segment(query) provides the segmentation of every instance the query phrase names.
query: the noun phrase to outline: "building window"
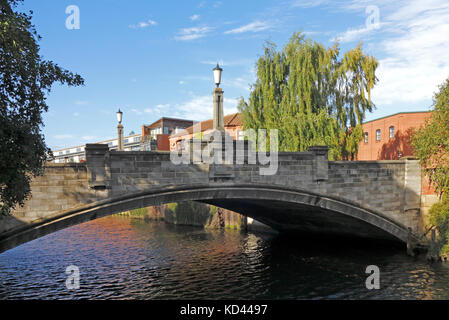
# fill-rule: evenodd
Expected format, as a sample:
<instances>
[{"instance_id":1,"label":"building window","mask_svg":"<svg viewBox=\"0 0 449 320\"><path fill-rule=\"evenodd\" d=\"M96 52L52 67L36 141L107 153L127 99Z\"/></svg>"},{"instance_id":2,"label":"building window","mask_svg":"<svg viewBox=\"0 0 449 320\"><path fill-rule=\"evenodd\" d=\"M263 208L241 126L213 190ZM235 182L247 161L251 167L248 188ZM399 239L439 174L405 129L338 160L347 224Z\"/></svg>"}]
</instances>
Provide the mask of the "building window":
<instances>
[{"instance_id":1,"label":"building window","mask_svg":"<svg viewBox=\"0 0 449 320\"><path fill-rule=\"evenodd\" d=\"M68 154L71 152L68 150L67 149L65 153Z\"/></svg>"},{"instance_id":2,"label":"building window","mask_svg":"<svg viewBox=\"0 0 449 320\"><path fill-rule=\"evenodd\" d=\"M151 131L151 135L162 134L162 127L158 127L160 128L156 128L152 130Z\"/></svg>"},{"instance_id":3,"label":"building window","mask_svg":"<svg viewBox=\"0 0 449 320\"><path fill-rule=\"evenodd\" d=\"M128 143L129 141L129 139L124 139L124 143Z\"/></svg>"},{"instance_id":4,"label":"building window","mask_svg":"<svg viewBox=\"0 0 449 320\"><path fill-rule=\"evenodd\" d=\"M169 128L168 127L164 127L164 134L168 134L169 132Z\"/></svg>"},{"instance_id":5,"label":"building window","mask_svg":"<svg viewBox=\"0 0 449 320\"><path fill-rule=\"evenodd\" d=\"M365 132L364 135L364 142L367 143L368 143L368 132Z\"/></svg>"},{"instance_id":6,"label":"building window","mask_svg":"<svg viewBox=\"0 0 449 320\"><path fill-rule=\"evenodd\" d=\"M77 148L76 150L77 152L81 152L81 148Z\"/></svg>"},{"instance_id":7,"label":"building window","mask_svg":"<svg viewBox=\"0 0 449 320\"><path fill-rule=\"evenodd\" d=\"M393 138L394 138L394 126L391 126L389 129L389 135L390 139Z\"/></svg>"},{"instance_id":8,"label":"building window","mask_svg":"<svg viewBox=\"0 0 449 320\"><path fill-rule=\"evenodd\" d=\"M382 130L378 129L376 131L376 141L380 141L381 139L381 131Z\"/></svg>"}]
</instances>

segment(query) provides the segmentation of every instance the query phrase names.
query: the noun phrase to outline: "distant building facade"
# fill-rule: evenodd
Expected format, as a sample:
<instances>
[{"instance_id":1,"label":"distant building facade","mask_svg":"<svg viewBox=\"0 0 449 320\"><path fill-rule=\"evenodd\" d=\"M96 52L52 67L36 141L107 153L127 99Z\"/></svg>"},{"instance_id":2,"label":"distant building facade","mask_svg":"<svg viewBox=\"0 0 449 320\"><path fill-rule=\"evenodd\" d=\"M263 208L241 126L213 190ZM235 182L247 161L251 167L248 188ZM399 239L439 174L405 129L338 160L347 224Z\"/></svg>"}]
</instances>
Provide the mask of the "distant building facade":
<instances>
[{"instance_id":1,"label":"distant building facade","mask_svg":"<svg viewBox=\"0 0 449 320\"><path fill-rule=\"evenodd\" d=\"M79 146L63 148L63 149L54 150L53 153L54 158L52 162L59 163L77 162L81 162L85 161L85 145L79 145ZM140 133L124 137L124 151L134 151L142 149L141 137ZM117 150L118 146L118 138L113 139L105 140L94 143L103 144L108 144L110 150Z\"/></svg>"},{"instance_id":2,"label":"distant building facade","mask_svg":"<svg viewBox=\"0 0 449 320\"><path fill-rule=\"evenodd\" d=\"M224 125L226 133L230 135L235 140L243 139L243 135L244 133L243 128L242 115L238 113L228 115L224 116ZM169 140L170 146L170 150L179 150L183 148L183 141L193 138L196 133L194 130L194 124L184 130L174 134L170 135ZM207 134L213 130L213 119L208 119L210 120L203 121L199 123L201 131L201 135Z\"/></svg>"},{"instance_id":3,"label":"distant building facade","mask_svg":"<svg viewBox=\"0 0 449 320\"><path fill-rule=\"evenodd\" d=\"M358 149L357 160L396 160L406 156L413 156L413 151L410 144L410 137L412 132L412 128L419 128L431 114L430 112L402 112L363 123L363 137Z\"/></svg>"},{"instance_id":4,"label":"distant building facade","mask_svg":"<svg viewBox=\"0 0 449 320\"><path fill-rule=\"evenodd\" d=\"M142 125L142 136L143 150L147 150L156 149L160 151L170 151L169 136L178 133L187 128L192 126L195 122L191 120L181 119L163 117L155 122L149 125Z\"/></svg>"},{"instance_id":5,"label":"distant building facade","mask_svg":"<svg viewBox=\"0 0 449 320\"><path fill-rule=\"evenodd\" d=\"M151 150L166 151L170 150L168 136L179 131L193 125L194 121L190 120L170 118L164 117L149 125L142 125L142 134L135 134L124 137L124 151L147 151ZM80 146L69 147L56 150L53 151L53 158L52 162L58 163L79 162L85 161L85 145L78 145ZM110 150L117 150L118 146L118 138L105 140L96 142L95 143L101 144L108 144Z\"/></svg>"}]
</instances>

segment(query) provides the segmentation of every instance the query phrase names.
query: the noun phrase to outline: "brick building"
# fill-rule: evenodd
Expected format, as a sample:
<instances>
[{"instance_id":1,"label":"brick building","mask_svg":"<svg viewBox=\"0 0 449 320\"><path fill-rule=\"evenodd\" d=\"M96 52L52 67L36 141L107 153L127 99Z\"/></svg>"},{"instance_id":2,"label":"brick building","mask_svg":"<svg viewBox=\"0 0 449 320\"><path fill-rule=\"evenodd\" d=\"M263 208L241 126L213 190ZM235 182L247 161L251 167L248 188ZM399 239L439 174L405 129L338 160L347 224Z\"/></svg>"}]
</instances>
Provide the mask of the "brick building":
<instances>
[{"instance_id":1,"label":"brick building","mask_svg":"<svg viewBox=\"0 0 449 320\"><path fill-rule=\"evenodd\" d=\"M430 116L430 112L402 112L366 122L362 124L363 130L363 138L359 146L357 160L396 160L405 156L413 156L413 151L410 145L410 137L412 132L412 128L418 128L425 123L425 119Z\"/></svg>"},{"instance_id":2,"label":"brick building","mask_svg":"<svg viewBox=\"0 0 449 320\"><path fill-rule=\"evenodd\" d=\"M142 125L142 142L144 145L143 150L152 150L156 149L160 151L170 151L169 140L169 136L177 133L184 129L189 127L193 125L194 121L190 120L163 117L149 125Z\"/></svg>"},{"instance_id":3,"label":"brick building","mask_svg":"<svg viewBox=\"0 0 449 320\"><path fill-rule=\"evenodd\" d=\"M357 160L397 160L403 157L409 156L413 156L413 150L410 144L410 139L413 128L418 128L426 123L425 121L431 114L430 110L426 112L402 112L363 123L363 130L364 134L358 150ZM435 189L430 183L427 176L423 175L421 188L423 205L427 210L437 199L435 193Z\"/></svg>"},{"instance_id":4,"label":"brick building","mask_svg":"<svg viewBox=\"0 0 449 320\"><path fill-rule=\"evenodd\" d=\"M230 135L235 140L239 139L240 134L243 132L242 117L240 113L235 113L228 115L224 116L224 126L226 133ZM169 137L170 143L170 150L178 150L183 147L181 145L183 140L187 140L193 138L194 134L193 129L194 129L193 125L178 133L173 134ZM213 127L213 118L199 123L201 126L201 134L203 135L208 133L212 131Z\"/></svg>"}]
</instances>

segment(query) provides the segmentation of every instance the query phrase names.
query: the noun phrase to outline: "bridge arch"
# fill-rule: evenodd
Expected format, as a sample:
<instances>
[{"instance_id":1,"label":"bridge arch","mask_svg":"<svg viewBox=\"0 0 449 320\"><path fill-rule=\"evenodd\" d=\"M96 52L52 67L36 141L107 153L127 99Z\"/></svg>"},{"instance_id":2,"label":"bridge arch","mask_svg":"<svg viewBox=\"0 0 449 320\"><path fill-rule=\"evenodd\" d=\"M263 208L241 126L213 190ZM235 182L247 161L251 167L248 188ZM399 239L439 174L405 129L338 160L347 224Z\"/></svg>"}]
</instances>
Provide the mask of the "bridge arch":
<instances>
[{"instance_id":1,"label":"bridge arch","mask_svg":"<svg viewBox=\"0 0 449 320\"><path fill-rule=\"evenodd\" d=\"M0 241L0 253L19 245L65 228L91 220L121 212L144 207L182 201L198 201L215 205L236 211L258 220L280 231L307 232L324 232L343 235L350 235L407 242L409 235L407 228L383 214L360 206L345 199L323 195L295 188L269 185L222 184L218 185L209 184L179 187L169 186L117 197L95 202L69 210L55 214L45 220L13 230L1 236Z\"/></svg>"}]
</instances>

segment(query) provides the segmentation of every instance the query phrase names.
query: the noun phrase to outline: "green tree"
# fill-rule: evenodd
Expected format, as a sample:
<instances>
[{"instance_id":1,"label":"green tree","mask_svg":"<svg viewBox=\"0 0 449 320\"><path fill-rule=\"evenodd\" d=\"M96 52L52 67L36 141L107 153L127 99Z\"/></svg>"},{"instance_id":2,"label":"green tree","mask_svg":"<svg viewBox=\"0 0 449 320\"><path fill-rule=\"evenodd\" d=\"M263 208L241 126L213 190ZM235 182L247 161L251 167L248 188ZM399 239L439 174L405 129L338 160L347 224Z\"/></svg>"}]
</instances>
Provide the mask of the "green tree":
<instances>
[{"instance_id":1,"label":"green tree","mask_svg":"<svg viewBox=\"0 0 449 320\"><path fill-rule=\"evenodd\" d=\"M449 77L443 84L439 86L439 91L434 95L433 102L433 108L432 115L426 120L425 125L414 132L411 137L411 144L413 148L415 156L420 160L420 162L431 182L436 188L437 192L441 195L448 189L449 185Z\"/></svg>"},{"instance_id":2,"label":"green tree","mask_svg":"<svg viewBox=\"0 0 449 320\"><path fill-rule=\"evenodd\" d=\"M264 55L259 58L256 65L257 79L252 88L248 102L241 100L238 107L243 116L243 124L245 128L260 129L278 129L280 151L303 151L313 145L326 145L330 147L329 158L334 159L342 159L354 158L362 135L361 124L367 112L371 112L375 106L371 101L371 91L377 81L375 73L378 64L375 58L364 54L360 45L344 54L343 58L339 59L339 45L335 44L327 49L321 44L305 38L302 33L295 33L288 44L280 52L272 42L265 45Z\"/></svg>"},{"instance_id":3,"label":"green tree","mask_svg":"<svg viewBox=\"0 0 449 320\"><path fill-rule=\"evenodd\" d=\"M45 60L39 55L39 47L38 42L40 38L31 22L32 11L28 14L16 11L18 4L23 0L0 0L0 151L0 212L7 215L17 204L22 205L24 201L30 194L30 181L32 177L42 174L44 164L51 155L51 151L46 145L40 129L43 125L41 113L48 110L46 97L50 91L52 84L57 82L71 86L83 84L83 80L80 76L63 69L51 61Z\"/></svg>"},{"instance_id":4,"label":"green tree","mask_svg":"<svg viewBox=\"0 0 449 320\"><path fill-rule=\"evenodd\" d=\"M429 211L429 221L432 228L436 228L438 235L435 245L436 254L445 255L449 254L449 196L447 192L449 185L449 77L439 88L433 99L433 110L430 117L426 120L425 124L413 133L411 137L411 144L413 148L415 156L419 159L422 166L431 183L435 188L441 199L439 203L434 204Z\"/></svg>"},{"instance_id":5,"label":"green tree","mask_svg":"<svg viewBox=\"0 0 449 320\"><path fill-rule=\"evenodd\" d=\"M436 228L438 232L434 243L429 248L431 255L435 257L449 254L449 197L446 195L444 195L441 201L432 205L429 211L429 221L432 228Z\"/></svg>"}]
</instances>

